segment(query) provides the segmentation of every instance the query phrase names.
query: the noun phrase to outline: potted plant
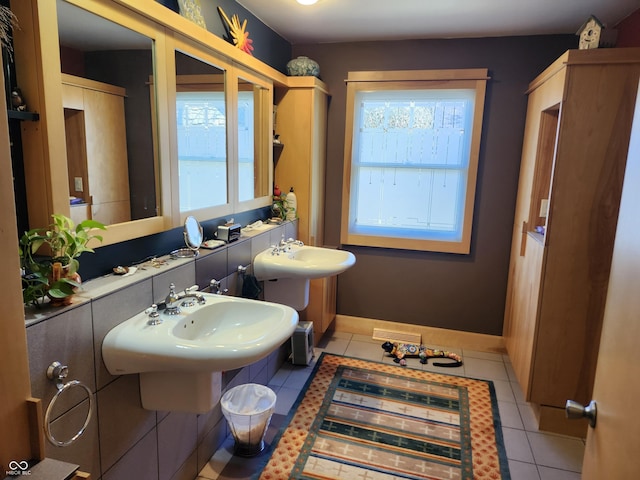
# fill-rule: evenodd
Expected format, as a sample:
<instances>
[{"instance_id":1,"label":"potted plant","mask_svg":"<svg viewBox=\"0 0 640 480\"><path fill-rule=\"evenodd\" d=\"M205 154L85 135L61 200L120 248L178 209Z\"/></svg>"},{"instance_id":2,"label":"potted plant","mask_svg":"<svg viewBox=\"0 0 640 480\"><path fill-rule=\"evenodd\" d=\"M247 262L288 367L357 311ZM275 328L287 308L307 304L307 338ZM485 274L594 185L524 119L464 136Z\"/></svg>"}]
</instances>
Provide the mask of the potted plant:
<instances>
[{"instance_id":1,"label":"potted plant","mask_svg":"<svg viewBox=\"0 0 640 480\"><path fill-rule=\"evenodd\" d=\"M39 306L45 296L49 297L54 305L62 305L70 303L71 297L80 285L80 279L78 274L79 262L78 257L85 252L95 252L88 244L93 240L102 241L102 236L95 234L94 229L107 229L103 224L94 220L86 220L76 225L70 218L60 214L53 214L53 222L49 227L29 230L22 235L19 242L19 250L21 266L23 273L23 300L25 304ZM43 256L39 250L44 247L47 255Z\"/></svg>"}]
</instances>

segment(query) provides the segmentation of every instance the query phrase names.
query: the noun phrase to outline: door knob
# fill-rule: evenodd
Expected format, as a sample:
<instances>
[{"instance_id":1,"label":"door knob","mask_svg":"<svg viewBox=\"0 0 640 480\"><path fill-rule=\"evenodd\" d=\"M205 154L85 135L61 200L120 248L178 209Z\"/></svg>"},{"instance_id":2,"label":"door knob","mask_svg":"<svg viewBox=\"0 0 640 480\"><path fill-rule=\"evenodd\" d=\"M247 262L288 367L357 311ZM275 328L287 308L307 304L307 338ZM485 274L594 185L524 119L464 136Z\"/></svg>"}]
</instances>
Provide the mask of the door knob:
<instances>
[{"instance_id":1,"label":"door knob","mask_svg":"<svg viewBox=\"0 0 640 480\"><path fill-rule=\"evenodd\" d=\"M589 420L589 425L594 429L596 425L597 411L597 406L595 401L591 400L589 404L586 407L579 403L575 401L571 400L567 400L565 408L566 416L569 419L574 419L585 418Z\"/></svg>"}]
</instances>

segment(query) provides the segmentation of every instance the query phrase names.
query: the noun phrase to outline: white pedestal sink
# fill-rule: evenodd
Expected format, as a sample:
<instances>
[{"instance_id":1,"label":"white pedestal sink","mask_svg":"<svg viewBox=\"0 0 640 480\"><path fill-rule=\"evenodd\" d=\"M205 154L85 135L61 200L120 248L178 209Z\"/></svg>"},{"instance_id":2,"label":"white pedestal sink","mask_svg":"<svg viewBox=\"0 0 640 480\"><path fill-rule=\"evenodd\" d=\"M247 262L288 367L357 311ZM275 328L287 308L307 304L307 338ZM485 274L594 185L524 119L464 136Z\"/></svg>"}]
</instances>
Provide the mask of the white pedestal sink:
<instances>
[{"instance_id":1,"label":"white pedestal sink","mask_svg":"<svg viewBox=\"0 0 640 480\"><path fill-rule=\"evenodd\" d=\"M256 256L253 263L253 270L257 279L265 282L264 290L266 300L287 305L299 311L305 309L308 303L309 285L309 280L337 275L343 272L355 264L355 256L350 252L343 250L301 245L290 242L284 245L271 247Z\"/></svg>"},{"instance_id":2,"label":"white pedestal sink","mask_svg":"<svg viewBox=\"0 0 640 480\"><path fill-rule=\"evenodd\" d=\"M140 373L142 407L153 410L176 410L202 414L214 407L219 401L221 392L221 372L246 366L264 358L290 338L298 322L298 312L285 305L234 297L203 293L205 305L181 306L180 314L170 315L161 312L159 317L151 318L147 312L143 312L116 326L105 336L102 346L103 360L109 372L114 375Z\"/></svg>"}]
</instances>

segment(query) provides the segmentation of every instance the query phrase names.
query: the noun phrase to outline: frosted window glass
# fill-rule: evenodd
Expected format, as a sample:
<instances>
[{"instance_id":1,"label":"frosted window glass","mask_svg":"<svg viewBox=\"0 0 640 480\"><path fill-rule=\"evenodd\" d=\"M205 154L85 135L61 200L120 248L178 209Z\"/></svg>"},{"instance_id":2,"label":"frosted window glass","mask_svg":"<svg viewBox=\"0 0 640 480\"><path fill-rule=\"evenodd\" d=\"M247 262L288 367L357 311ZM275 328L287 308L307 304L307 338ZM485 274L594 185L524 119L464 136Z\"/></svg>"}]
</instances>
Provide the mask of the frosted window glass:
<instances>
[{"instance_id":1,"label":"frosted window glass","mask_svg":"<svg viewBox=\"0 0 640 480\"><path fill-rule=\"evenodd\" d=\"M474 108L474 90L415 90L411 91L389 91L357 92L352 167L352 196L354 200L350 217L350 231L357 233L416 238L442 238L454 242L461 238L464 215L464 200L470 151L471 124Z\"/></svg>"}]
</instances>

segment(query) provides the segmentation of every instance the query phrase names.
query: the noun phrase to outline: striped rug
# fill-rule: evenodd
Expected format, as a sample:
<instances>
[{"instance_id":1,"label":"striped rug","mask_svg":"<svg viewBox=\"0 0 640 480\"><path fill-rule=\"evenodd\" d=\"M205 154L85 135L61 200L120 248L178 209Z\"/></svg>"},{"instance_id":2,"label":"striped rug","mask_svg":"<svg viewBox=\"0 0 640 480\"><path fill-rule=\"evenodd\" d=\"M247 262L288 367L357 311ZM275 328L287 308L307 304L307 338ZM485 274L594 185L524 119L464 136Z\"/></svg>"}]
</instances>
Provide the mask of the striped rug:
<instances>
[{"instance_id":1,"label":"striped rug","mask_svg":"<svg viewBox=\"0 0 640 480\"><path fill-rule=\"evenodd\" d=\"M510 479L502 438L498 409L492 382L429 372L369 361L323 353L282 430L271 446L272 453L265 467L256 477L262 480L309 479L381 480L420 479L492 479Z\"/></svg>"}]
</instances>

